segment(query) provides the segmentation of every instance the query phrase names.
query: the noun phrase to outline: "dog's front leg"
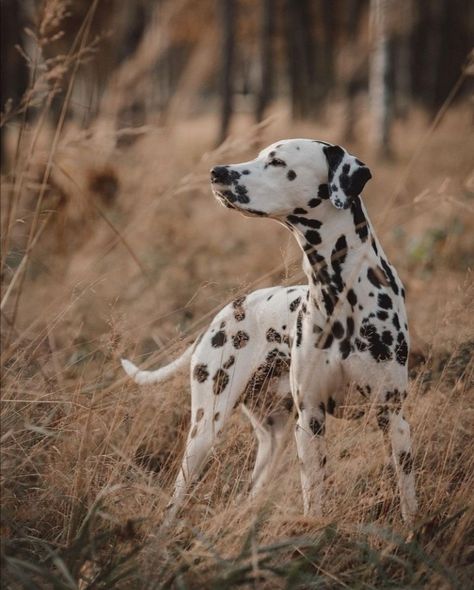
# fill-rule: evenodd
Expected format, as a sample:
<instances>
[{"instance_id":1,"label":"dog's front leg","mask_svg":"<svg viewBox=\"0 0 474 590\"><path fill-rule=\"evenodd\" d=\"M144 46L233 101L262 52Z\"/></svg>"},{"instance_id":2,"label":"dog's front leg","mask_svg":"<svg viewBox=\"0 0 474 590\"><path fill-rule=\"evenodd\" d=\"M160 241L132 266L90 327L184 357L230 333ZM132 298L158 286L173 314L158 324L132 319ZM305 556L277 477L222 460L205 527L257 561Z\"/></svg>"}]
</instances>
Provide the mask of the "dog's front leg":
<instances>
[{"instance_id":1,"label":"dog's front leg","mask_svg":"<svg viewBox=\"0 0 474 590\"><path fill-rule=\"evenodd\" d=\"M340 365L330 357L328 353L314 350L313 322L303 324L302 346L298 346L298 340L294 343L292 351L292 362L290 370L290 380L292 393L298 415L295 433L300 469L304 508L305 514L318 516L322 514L327 459L325 434L326 428L326 402L329 396L340 390L342 383L342 371Z\"/></svg>"},{"instance_id":2,"label":"dog's front leg","mask_svg":"<svg viewBox=\"0 0 474 590\"><path fill-rule=\"evenodd\" d=\"M325 426L325 412L319 407L307 407L301 401L298 407L298 418L295 433L299 462L305 515L321 516L324 486L326 459Z\"/></svg>"},{"instance_id":3,"label":"dog's front leg","mask_svg":"<svg viewBox=\"0 0 474 590\"><path fill-rule=\"evenodd\" d=\"M408 526L412 525L417 512L417 501L416 497L411 438L410 433L410 428L401 411L390 415L390 434L391 438L393 459L395 464L397 473L402 516Z\"/></svg>"}]
</instances>

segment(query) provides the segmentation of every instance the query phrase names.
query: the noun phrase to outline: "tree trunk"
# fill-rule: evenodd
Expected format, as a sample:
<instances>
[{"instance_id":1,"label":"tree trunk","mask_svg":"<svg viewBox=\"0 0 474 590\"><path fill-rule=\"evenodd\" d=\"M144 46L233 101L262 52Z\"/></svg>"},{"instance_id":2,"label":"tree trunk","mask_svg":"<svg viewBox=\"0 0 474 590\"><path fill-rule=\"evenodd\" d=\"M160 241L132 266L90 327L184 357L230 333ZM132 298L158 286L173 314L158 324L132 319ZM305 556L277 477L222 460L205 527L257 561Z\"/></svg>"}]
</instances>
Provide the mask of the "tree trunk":
<instances>
[{"instance_id":1,"label":"tree trunk","mask_svg":"<svg viewBox=\"0 0 474 590\"><path fill-rule=\"evenodd\" d=\"M272 94L273 74L272 51L272 42L274 26L274 2L271 0L261 0L261 19L260 42L260 87L256 107L256 117L257 123L263 119L264 113Z\"/></svg>"},{"instance_id":2,"label":"tree trunk","mask_svg":"<svg viewBox=\"0 0 474 590\"><path fill-rule=\"evenodd\" d=\"M360 92L366 91L367 86L366 61L358 59L352 59L352 66L344 85L344 93L346 100L346 117L343 135L347 142L353 142L355 137L355 130L357 119L357 108L356 101ZM363 7L361 0L348 0L346 7L346 18L343 24L344 28L347 33L347 40L352 56L358 56L359 54L356 44Z\"/></svg>"},{"instance_id":3,"label":"tree trunk","mask_svg":"<svg viewBox=\"0 0 474 590\"><path fill-rule=\"evenodd\" d=\"M286 14L287 60L293 118L303 118L315 112L315 70L314 47L312 25L312 14L307 0L286 0L285 9Z\"/></svg>"},{"instance_id":4,"label":"tree trunk","mask_svg":"<svg viewBox=\"0 0 474 590\"><path fill-rule=\"evenodd\" d=\"M389 53L388 12L390 0L371 0L371 20L373 33L370 78L370 97L373 125L373 134L375 147L379 155L383 157L389 157L391 152L390 145L391 99L391 91L389 83Z\"/></svg>"},{"instance_id":5,"label":"tree trunk","mask_svg":"<svg viewBox=\"0 0 474 590\"><path fill-rule=\"evenodd\" d=\"M219 144L223 142L227 136L233 109L233 101L232 70L234 62L235 46L235 30L236 8L235 0L219 0L221 15L222 41L222 53L220 79L221 109L221 118L218 142Z\"/></svg>"}]
</instances>

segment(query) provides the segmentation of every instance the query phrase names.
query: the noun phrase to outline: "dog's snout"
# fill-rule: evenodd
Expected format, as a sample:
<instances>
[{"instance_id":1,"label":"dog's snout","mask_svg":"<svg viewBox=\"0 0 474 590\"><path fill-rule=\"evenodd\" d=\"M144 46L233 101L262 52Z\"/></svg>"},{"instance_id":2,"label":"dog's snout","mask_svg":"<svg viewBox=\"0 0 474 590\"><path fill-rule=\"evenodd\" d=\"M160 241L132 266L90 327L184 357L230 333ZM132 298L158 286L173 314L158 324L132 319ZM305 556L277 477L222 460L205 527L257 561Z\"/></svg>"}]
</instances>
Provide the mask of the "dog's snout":
<instances>
[{"instance_id":1,"label":"dog's snout","mask_svg":"<svg viewBox=\"0 0 474 590\"><path fill-rule=\"evenodd\" d=\"M211 169L211 181L218 184L227 185L231 183L231 177L228 170L226 166L216 166Z\"/></svg>"}]
</instances>

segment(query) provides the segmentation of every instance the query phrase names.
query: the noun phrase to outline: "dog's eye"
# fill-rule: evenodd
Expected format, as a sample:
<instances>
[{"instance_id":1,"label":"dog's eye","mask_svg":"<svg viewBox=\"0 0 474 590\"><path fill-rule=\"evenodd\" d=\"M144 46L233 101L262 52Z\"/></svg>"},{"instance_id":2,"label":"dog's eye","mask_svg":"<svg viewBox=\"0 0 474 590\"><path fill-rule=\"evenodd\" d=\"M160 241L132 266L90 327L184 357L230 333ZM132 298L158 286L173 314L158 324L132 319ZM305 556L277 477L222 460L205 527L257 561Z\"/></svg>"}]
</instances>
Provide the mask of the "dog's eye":
<instances>
[{"instance_id":1,"label":"dog's eye","mask_svg":"<svg viewBox=\"0 0 474 590\"><path fill-rule=\"evenodd\" d=\"M278 158L272 158L272 159L268 161L267 165L270 166L277 166L275 167L282 166L286 166L286 163L282 160Z\"/></svg>"}]
</instances>

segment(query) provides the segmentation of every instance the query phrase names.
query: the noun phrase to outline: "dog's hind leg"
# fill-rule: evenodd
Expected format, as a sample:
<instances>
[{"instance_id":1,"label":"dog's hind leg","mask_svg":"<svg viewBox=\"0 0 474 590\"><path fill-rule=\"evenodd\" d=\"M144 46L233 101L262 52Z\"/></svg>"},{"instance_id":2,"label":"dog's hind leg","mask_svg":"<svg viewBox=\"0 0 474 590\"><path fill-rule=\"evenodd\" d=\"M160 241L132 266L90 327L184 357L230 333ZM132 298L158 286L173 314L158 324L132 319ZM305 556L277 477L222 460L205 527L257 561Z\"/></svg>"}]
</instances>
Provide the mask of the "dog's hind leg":
<instances>
[{"instance_id":1,"label":"dog's hind leg","mask_svg":"<svg viewBox=\"0 0 474 590\"><path fill-rule=\"evenodd\" d=\"M278 452L282 447L282 443L285 435L285 428L289 418L288 412L282 411L277 411L270 414L261 421L244 405L242 405L242 410L251 423L258 443L257 453L251 479L250 493L252 497L256 497L259 492L265 488L273 472Z\"/></svg>"},{"instance_id":2,"label":"dog's hind leg","mask_svg":"<svg viewBox=\"0 0 474 590\"><path fill-rule=\"evenodd\" d=\"M192 399L191 422L181 466L175 484L173 494L166 508L167 512L163 526L168 526L184 503L189 487L198 476L216 441L223 431L225 424L230 416L239 397L244 390L248 380L247 372L237 369L241 360L245 366L249 359L237 359L231 369L224 369L225 363L221 366L212 359L206 366L206 371L197 372L195 367L203 367L199 363L195 364L192 374L191 395Z\"/></svg>"},{"instance_id":3,"label":"dog's hind leg","mask_svg":"<svg viewBox=\"0 0 474 590\"><path fill-rule=\"evenodd\" d=\"M289 389L289 383L288 374L280 378L275 390L272 394L278 396L280 399L277 409L268 414L262 421L243 403L241 407L242 411L250 421L258 444L256 457L251 479L250 493L254 498L266 485L273 472L278 452L281 448L286 432L286 427L293 408L293 403Z\"/></svg>"}]
</instances>

